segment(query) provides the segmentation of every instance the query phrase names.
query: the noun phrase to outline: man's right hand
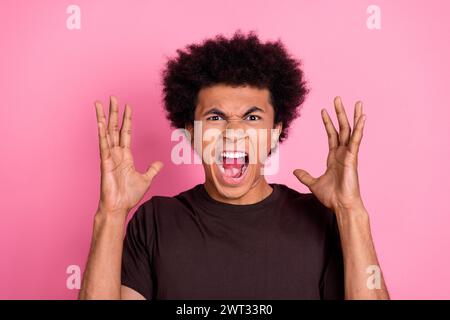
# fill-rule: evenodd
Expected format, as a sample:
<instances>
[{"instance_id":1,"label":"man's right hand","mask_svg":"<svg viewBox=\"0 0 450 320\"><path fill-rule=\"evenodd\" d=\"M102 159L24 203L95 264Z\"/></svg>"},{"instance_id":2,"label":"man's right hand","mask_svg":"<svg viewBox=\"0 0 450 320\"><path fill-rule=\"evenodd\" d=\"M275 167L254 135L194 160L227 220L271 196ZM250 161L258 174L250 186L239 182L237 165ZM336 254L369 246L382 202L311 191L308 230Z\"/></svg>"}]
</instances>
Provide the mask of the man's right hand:
<instances>
[{"instance_id":1,"label":"man's right hand","mask_svg":"<svg viewBox=\"0 0 450 320\"><path fill-rule=\"evenodd\" d=\"M122 126L119 132L118 119L119 109L117 100L114 96L110 96L110 102L108 123L107 125L101 102L97 101L95 103L98 127L101 164L101 193L98 208L98 212L113 214L126 215L142 198L149 188L153 179L163 166L162 162L158 161L151 164L145 173L136 172L130 147L131 141L131 125L132 121L131 116L131 108L127 103L123 116Z\"/></svg>"}]
</instances>

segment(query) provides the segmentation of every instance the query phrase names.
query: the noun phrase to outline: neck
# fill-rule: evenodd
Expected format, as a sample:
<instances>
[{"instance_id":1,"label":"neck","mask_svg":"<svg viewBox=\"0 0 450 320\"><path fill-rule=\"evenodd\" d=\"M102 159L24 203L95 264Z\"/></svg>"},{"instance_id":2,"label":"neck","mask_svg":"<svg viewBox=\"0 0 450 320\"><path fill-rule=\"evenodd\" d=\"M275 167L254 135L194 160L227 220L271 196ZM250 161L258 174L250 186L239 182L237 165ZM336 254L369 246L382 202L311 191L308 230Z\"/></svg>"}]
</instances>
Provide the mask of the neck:
<instances>
[{"instance_id":1,"label":"neck","mask_svg":"<svg viewBox=\"0 0 450 320\"><path fill-rule=\"evenodd\" d=\"M213 182L206 179L204 185L206 190L210 197L220 202L231 204L242 205L253 204L261 201L272 193L273 189L267 182L264 176L260 176L257 182L253 184L247 192L238 198L229 198L225 197L218 192Z\"/></svg>"}]
</instances>

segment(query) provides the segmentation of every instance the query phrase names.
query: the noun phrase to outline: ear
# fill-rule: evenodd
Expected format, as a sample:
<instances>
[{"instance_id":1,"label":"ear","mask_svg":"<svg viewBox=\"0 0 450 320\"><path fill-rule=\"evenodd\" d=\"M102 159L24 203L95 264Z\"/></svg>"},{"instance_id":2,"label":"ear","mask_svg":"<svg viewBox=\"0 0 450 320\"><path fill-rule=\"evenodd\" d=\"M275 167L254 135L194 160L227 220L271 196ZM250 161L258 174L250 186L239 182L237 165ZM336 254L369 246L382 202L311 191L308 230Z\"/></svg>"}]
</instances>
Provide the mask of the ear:
<instances>
[{"instance_id":1,"label":"ear","mask_svg":"<svg viewBox=\"0 0 450 320\"><path fill-rule=\"evenodd\" d=\"M271 136L271 149L275 148L279 141L279 138L283 129L282 122L281 122L274 124L274 130L271 132L273 132Z\"/></svg>"},{"instance_id":2,"label":"ear","mask_svg":"<svg viewBox=\"0 0 450 320\"><path fill-rule=\"evenodd\" d=\"M191 139L188 139L191 144L192 144L194 137L194 128L192 124L193 123L186 123L185 126L185 130L189 133L189 137L186 137Z\"/></svg>"},{"instance_id":3,"label":"ear","mask_svg":"<svg viewBox=\"0 0 450 320\"><path fill-rule=\"evenodd\" d=\"M281 134L282 128L282 123L280 122L274 125L271 136L271 143L269 152L268 156L271 156L272 152L278 147L279 138Z\"/></svg>"}]
</instances>

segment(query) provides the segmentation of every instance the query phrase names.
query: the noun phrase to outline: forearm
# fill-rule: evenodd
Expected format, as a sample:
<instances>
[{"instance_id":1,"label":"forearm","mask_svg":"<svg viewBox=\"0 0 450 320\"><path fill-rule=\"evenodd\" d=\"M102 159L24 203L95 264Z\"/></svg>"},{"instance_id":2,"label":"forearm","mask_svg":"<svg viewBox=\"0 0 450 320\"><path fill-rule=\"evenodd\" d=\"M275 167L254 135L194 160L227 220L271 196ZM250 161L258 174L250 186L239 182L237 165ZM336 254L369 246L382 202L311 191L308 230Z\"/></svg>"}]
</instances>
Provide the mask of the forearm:
<instances>
[{"instance_id":1,"label":"forearm","mask_svg":"<svg viewBox=\"0 0 450 320\"><path fill-rule=\"evenodd\" d=\"M378 261L371 234L368 213L363 205L355 209L350 210L348 209L336 210L337 219L340 235L344 260L345 286L345 299L389 299L389 296ZM380 283L379 287L372 287L368 285L368 280L371 275L368 271L371 266L379 271Z\"/></svg>"},{"instance_id":2,"label":"forearm","mask_svg":"<svg viewBox=\"0 0 450 320\"><path fill-rule=\"evenodd\" d=\"M82 287L79 295L79 299L120 299L121 277L121 264L123 245L123 241L126 219L126 213L108 214L99 211L95 214L93 233L90 251L86 268L83 278Z\"/></svg>"}]
</instances>

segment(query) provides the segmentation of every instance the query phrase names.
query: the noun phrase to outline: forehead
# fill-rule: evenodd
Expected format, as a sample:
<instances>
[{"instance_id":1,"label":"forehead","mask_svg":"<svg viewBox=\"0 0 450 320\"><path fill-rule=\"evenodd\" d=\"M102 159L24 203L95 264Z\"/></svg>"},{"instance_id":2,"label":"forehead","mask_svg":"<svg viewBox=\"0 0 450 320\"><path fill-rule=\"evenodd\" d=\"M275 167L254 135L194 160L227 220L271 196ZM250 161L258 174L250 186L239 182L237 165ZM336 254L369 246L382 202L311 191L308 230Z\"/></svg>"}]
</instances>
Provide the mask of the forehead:
<instances>
[{"instance_id":1,"label":"forehead","mask_svg":"<svg viewBox=\"0 0 450 320\"><path fill-rule=\"evenodd\" d=\"M270 91L266 88L262 89L249 86L244 86L234 87L222 84L200 89L198 96L198 102L196 110L196 114L207 110L212 107L219 108L226 112L238 112L245 111L252 106L257 106L266 111L270 110Z\"/></svg>"}]
</instances>

